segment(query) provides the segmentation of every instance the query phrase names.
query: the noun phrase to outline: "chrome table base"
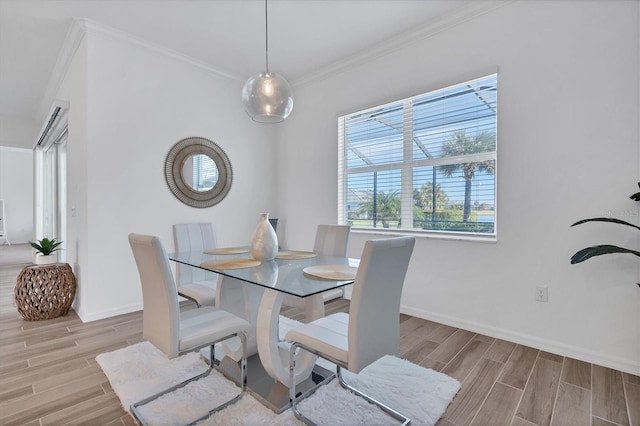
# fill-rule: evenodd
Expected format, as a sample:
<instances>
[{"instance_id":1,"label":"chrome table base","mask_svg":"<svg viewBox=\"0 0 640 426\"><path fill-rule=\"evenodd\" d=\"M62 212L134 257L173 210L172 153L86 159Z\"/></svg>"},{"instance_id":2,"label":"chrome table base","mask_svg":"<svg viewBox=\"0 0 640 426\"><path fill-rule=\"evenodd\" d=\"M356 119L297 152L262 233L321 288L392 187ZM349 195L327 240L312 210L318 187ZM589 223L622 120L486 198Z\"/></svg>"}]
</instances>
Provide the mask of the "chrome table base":
<instances>
[{"instance_id":1,"label":"chrome table base","mask_svg":"<svg viewBox=\"0 0 640 426\"><path fill-rule=\"evenodd\" d=\"M289 399L289 389L281 383L275 380L267 373L262 364L257 354L248 358L247 363L247 391L260 402L278 415L291 407ZM304 393L312 390L334 377L334 373L322 367L316 365L313 370L311 377L302 382L296 386L296 391ZM238 383L240 372L238 364L228 357L224 357L221 361L217 360L214 367L225 376L234 382Z\"/></svg>"}]
</instances>

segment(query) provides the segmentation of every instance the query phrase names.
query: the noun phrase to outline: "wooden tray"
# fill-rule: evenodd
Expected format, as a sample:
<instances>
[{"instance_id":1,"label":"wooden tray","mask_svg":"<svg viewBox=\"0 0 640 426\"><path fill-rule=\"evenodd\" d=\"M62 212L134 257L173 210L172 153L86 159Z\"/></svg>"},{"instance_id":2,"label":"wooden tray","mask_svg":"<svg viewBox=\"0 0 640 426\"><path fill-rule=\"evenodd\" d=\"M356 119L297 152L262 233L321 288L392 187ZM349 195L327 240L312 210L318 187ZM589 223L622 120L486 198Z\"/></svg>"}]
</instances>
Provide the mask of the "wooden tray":
<instances>
[{"instance_id":1,"label":"wooden tray","mask_svg":"<svg viewBox=\"0 0 640 426\"><path fill-rule=\"evenodd\" d=\"M209 249L204 251L204 254L215 255L222 255L241 254L249 252L249 248L247 247L230 247L228 248L219 248Z\"/></svg>"},{"instance_id":2,"label":"wooden tray","mask_svg":"<svg viewBox=\"0 0 640 426\"><path fill-rule=\"evenodd\" d=\"M303 259L312 258L317 256L317 253L313 252L305 251L279 251L275 258L279 259L290 260Z\"/></svg>"},{"instance_id":3,"label":"wooden tray","mask_svg":"<svg viewBox=\"0 0 640 426\"><path fill-rule=\"evenodd\" d=\"M353 266L343 265L317 265L304 268L303 272L309 275L328 280L341 281L352 280L354 279L358 268Z\"/></svg>"},{"instance_id":4,"label":"wooden tray","mask_svg":"<svg viewBox=\"0 0 640 426\"><path fill-rule=\"evenodd\" d=\"M211 269L239 269L253 267L260 265L261 263L259 260L242 258L240 259L216 260L205 261L199 265L204 268Z\"/></svg>"}]
</instances>

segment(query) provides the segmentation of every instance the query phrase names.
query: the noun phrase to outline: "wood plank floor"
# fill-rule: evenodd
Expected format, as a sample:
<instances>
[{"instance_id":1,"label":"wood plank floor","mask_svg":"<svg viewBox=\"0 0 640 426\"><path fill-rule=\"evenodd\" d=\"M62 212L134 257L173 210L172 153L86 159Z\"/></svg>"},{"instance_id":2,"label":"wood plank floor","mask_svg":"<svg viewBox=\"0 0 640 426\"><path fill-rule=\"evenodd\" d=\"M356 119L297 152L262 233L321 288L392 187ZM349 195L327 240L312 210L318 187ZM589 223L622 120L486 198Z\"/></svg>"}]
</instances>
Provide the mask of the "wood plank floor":
<instances>
[{"instance_id":1,"label":"wood plank floor","mask_svg":"<svg viewBox=\"0 0 640 426\"><path fill-rule=\"evenodd\" d=\"M628 374L406 315L401 315L401 355L414 363L443 372L461 381L462 388L438 424L442 426L485 425L593 425L640 425L640 377ZM89 323L82 323L73 311L67 316L51 320L30 322L23 321L13 305L13 289L16 277L23 266L0 266L0 425L133 425L133 420L123 409L96 361L96 355L138 342L142 339L142 322L141 311ZM327 303L327 312L348 311L348 300L340 300ZM283 314L302 321L300 311L294 308L283 309Z\"/></svg>"}]
</instances>

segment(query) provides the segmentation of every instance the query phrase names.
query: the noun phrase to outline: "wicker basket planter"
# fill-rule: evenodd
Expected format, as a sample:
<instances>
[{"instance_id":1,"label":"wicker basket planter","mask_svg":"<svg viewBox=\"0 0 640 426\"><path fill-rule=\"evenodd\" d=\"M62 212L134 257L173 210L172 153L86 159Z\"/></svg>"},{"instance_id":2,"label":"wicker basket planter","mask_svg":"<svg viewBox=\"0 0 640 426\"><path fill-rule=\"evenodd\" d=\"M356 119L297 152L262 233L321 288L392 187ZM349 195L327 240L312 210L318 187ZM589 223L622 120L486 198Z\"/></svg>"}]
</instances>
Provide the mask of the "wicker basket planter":
<instances>
[{"instance_id":1,"label":"wicker basket planter","mask_svg":"<svg viewBox=\"0 0 640 426\"><path fill-rule=\"evenodd\" d=\"M76 288L76 279L70 266L66 262L44 266L32 265L24 267L18 277L14 293L16 306L22 317L26 320L42 320L54 318L65 315L69 312L75 296Z\"/></svg>"}]
</instances>

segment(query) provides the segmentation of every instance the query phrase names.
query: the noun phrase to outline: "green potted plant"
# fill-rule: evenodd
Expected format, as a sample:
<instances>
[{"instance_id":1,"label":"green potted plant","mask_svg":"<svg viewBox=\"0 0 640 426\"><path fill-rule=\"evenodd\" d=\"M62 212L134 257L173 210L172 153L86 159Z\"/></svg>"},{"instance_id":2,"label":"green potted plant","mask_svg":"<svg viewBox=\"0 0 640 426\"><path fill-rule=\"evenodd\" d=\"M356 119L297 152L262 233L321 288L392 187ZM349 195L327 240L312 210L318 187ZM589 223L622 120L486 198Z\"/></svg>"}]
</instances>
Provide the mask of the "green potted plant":
<instances>
[{"instance_id":1,"label":"green potted plant","mask_svg":"<svg viewBox=\"0 0 640 426\"><path fill-rule=\"evenodd\" d=\"M571 264L581 263L595 256L618 253L628 254L632 254L640 257L640 252L622 247L606 244L608 245L598 245L585 248L575 253L571 258ZM606 222L618 224L631 227L640 230L640 227L625 221L619 219L613 218L598 217L594 218L584 219L574 223L570 226L574 226L589 222ZM640 201L640 191L630 196L631 199L637 202ZM640 188L640 181L638 185Z\"/></svg>"},{"instance_id":2,"label":"green potted plant","mask_svg":"<svg viewBox=\"0 0 640 426\"><path fill-rule=\"evenodd\" d=\"M62 241L57 241L54 239L50 239L46 238L41 239L36 242L29 241L29 244L35 249L36 253L35 259L35 264L40 265L44 265L49 264L56 263L57 257L54 252L63 249L59 247L62 243Z\"/></svg>"}]
</instances>

